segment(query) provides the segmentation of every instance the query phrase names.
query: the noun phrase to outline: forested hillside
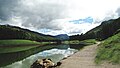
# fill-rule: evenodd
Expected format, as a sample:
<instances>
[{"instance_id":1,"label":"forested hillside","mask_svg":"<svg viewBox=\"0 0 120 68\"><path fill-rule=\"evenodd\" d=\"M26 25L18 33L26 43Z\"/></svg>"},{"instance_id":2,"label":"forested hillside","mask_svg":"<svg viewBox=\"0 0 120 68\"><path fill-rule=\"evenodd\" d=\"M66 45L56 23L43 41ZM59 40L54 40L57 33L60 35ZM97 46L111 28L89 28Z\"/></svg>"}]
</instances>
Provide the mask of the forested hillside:
<instances>
[{"instance_id":1,"label":"forested hillside","mask_svg":"<svg viewBox=\"0 0 120 68\"><path fill-rule=\"evenodd\" d=\"M0 40L14 39L23 39L37 41L57 41L59 40L55 38L55 37L47 35L41 34L37 32L31 31L27 29L24 29L19 27L8 25L0 25Z\"/></svg>"},{"instance_id":2,"label":"forested hillside","mask_svg":"<svg viewBox=\"0 0 120 68\"><path fill-rule=\"evenodd\" d=\"M116 19L112 19L107 21L102 22L101 25L100 25L96 27L84 34L78 35L70 36L70 39L73 40L77 39L78 40L91 39L103 40L108 38L109 37L113 36L113 35L118 33L119 31L120 33L120 18Z\"/></svg>"}]
</instances>

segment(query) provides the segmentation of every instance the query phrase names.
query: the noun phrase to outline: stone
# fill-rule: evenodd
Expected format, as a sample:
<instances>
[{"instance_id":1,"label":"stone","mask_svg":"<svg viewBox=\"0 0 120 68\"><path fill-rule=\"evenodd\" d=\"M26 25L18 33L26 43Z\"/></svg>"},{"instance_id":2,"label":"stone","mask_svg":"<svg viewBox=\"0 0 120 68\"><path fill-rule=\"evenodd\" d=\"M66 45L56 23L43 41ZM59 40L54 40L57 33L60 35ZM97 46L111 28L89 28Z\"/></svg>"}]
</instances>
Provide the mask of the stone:
<instances>
[{"instance_id":1,"label":"stone","mask_svg":"<svg viewBox=\"0 0 120 68\"><path fill-rule=\"evenodd\" d=\"M61 65L62 63L61 62L57 62L57 64L56 64L50 59L39 59L37 60L32 64L30 68L54 68Z\"/></svg>"}]
</instances>

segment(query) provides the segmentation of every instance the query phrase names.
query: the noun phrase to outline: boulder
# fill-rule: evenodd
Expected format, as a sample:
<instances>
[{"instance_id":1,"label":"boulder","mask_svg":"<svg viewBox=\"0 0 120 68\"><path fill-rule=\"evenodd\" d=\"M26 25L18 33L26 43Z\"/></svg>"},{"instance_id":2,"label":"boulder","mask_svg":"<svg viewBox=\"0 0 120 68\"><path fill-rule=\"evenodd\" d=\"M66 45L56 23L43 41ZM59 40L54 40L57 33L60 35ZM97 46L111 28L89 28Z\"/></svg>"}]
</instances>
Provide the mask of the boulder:
<instances>
[{"instance_id":1,"label":"boulder","mask_svg":"<svg viewBox=\"0 0 120 68\"><path fill-rule=\"evenodd\" d=\"M54 68L61 65L61 62L57 62L57 64L56 64L50 59L39 59L37 60L32 64L30 68Z\"/></svg>"}]
</instances>

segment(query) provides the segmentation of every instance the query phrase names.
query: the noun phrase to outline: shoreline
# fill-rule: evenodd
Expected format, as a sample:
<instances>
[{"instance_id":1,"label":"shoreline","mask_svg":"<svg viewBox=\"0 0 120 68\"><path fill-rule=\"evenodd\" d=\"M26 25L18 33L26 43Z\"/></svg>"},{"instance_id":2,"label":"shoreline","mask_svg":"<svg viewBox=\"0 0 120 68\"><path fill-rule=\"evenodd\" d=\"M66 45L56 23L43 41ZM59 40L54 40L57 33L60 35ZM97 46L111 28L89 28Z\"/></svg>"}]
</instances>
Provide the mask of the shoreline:
<instances>
[{"instance_id":1,"label":"shoreline","mask_svg":"<svg viewBox=\"0 0 120 68\"><path fill-rule=\"evenodd\" d=\"M60 62L63 63L57 68L119 68L119 65L113 65L109 63L105 63L98 65L94 62L94 61L96 54L96 50L98 46L97 45L101 43L97 43L97 44L86 46L84 48L70 56L66 58L61 60Z\"/></svg>"}]
</instances>

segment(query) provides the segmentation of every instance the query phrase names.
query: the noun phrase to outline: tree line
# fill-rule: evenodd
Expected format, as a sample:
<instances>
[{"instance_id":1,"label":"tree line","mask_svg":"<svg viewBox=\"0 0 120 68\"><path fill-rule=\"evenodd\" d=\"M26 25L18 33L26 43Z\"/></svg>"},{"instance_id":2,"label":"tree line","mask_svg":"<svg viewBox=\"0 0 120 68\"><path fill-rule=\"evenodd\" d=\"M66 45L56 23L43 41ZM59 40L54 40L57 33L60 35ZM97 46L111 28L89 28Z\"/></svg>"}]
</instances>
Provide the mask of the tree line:
<instances>
[{"instance_id":1,"label":"tree line","mask_svg":"<svg viewBox=\"0 0 120 68\"><path fill-rule=\"evenodd\" d=\"M49 35L45 35L37 32L31 31L27 29L24 29L19 27L8 25L0 25L0 40L13 39L23 39L37 41L60 41L54 37Z\"/></svg>"},{"instance_id":2,"label":"tree line","mask_svg":"<svg viewBox=\"0 0 120 68\"><path fill-rule=\"evenodd\" d=\"M119 33L120 31L120 18L116 19L112 19L107 21L104 21L100 24L102 25L100 25L85 33L86 34L76 35L70 36L70 40L81 40L90 39L103 40L107 39L109 37L114 35L115 34Z\"/></svg>"}]
</instances>

